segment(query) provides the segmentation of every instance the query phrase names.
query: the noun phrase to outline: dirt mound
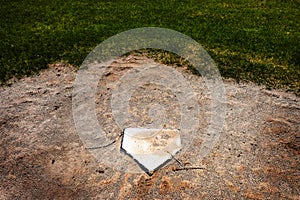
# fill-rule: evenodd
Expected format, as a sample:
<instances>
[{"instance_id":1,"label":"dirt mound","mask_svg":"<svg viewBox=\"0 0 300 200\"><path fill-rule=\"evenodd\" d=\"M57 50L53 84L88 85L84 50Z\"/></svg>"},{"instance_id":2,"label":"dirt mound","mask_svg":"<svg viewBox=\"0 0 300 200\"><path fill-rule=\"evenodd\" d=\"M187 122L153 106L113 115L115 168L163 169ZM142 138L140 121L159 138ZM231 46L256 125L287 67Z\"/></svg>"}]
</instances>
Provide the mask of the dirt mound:
<instances>
[{"instance_id":1,"label":"dirt mound","mask_svg":"<svg viewBox=\"0 0 300 200\"><path fill-rule=\"evenodd\" d=\"M169 165L159 170L152 175L126 173L112 168L104 163L98 162L84 146L75 129L72 113L72 92L76 71L73 67L62 64L52 64L48 69L33 77L24 78L11 85L0 88L0 199L241 199L299 199L300 189L299 175L300 127L300 99L292 94L275 91L269 91L254 85L240 85L228 80L224 80L227 96L227 109L225 127L217 143L208 156L202 159L198 158L199 147L203 141L202 137L197 137L193 140L189 150L180 155ZM115 87L114 82L128 70L146 62L154 62L143 58L133 56L117 60L109 67L103 79L99 80L99 87L107 89L97 91L96 108L97 116L101 125L108 133L108 137L115 137L121 132L116 125L112 123L112 113L110 108L111 90ZM209 96L200 77L193 75L184 69L176 68L190 82L198 99L201 113L200 132L204 130L209 122L205 119L205 115L209 115ZM154 92L152 101L173 102L170 94L153 85L149 85L140 89L139 95L146 94L148 89ZM151 100L135 95L130 103L131 106L142 109ZM165 110L171 125L178 122L170 113L177 117L178 103ZM142 118L144 122L151 123L151 119L147 118L146 112L138 112L131 110L137 119Z\"/></svg>"}]
</instances>

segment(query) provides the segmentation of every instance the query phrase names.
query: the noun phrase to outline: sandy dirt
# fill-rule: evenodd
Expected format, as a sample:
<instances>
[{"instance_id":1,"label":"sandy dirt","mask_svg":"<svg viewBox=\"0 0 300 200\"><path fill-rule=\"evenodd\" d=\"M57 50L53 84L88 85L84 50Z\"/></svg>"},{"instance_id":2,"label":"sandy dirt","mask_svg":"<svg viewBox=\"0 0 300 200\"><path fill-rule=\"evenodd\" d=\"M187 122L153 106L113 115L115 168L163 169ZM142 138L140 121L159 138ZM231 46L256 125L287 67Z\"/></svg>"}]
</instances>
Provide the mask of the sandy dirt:
<instances>
[{"instance_id":1,"label":"sandy dirt","mask_svg":"<svg viewBox=\"0 0 300 200\"><path fill-rule=\"evenodd\" d=\"M230 80L224 80L227 97L226 105L227 109L225 125L218 141L209 154L202 159L198 158L199 148L203 142L203 135L209 122L205 116L209 116L209 106L210 97L202 79L181 68L176 68L191 84L197 97L201 112L199 134L192 142L188 150L177 155L176 159L150 176L145 173L139 174L128 173L113 168L105 162L98 161L83 144L76 131L72 114L72 90L77 71L71 66L63 64L52 64L38 75L24 78L10 85L0 87L0 199L165 199L300 199L300 131L300 99L292 94L279 91L269 91L253 84L238 84ZM104 77L99 81L96 102L96 111L99 122L110 138L115 138L122 132L114 122L110 106L111 92L116 86L117 80L130 69L151 61L142 57L129 56L115 61L107 70ZM180 116L179 104L169 91L165 91L160 86L148 84L135 92L130 102L131 113L137 124L144 125L156 123L147 115L149 102L161 102L170 107L165 108L168 128L176 127ZM150 112L155 117L160 112L154 111ZM151 90L151 98L142 98L148 95ZM119 141L112 145L119 145Z\"/></svg>"}]
</instances>

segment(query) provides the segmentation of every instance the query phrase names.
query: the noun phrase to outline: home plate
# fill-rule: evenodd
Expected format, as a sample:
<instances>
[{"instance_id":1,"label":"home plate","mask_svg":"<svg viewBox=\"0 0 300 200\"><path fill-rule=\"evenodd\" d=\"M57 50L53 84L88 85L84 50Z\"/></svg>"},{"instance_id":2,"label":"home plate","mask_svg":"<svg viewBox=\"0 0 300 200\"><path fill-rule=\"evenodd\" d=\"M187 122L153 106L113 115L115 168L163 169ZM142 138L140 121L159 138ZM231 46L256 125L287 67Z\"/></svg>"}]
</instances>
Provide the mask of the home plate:
<instances>
[{"instance_id":1,"label":"home plate","mask_svg":"<svg viewBox=\"0 0 300 200\"><path fill-rule=\"evenodd\" d=\"M180 135L178 130L166 129L158 129L136 128L127 128L123 130L123 135L121 149L135 160L138 164L146 173L150 174L164 165L171 160L174 155L181 149L181 142Z\"/></svg>"}]
</instances>

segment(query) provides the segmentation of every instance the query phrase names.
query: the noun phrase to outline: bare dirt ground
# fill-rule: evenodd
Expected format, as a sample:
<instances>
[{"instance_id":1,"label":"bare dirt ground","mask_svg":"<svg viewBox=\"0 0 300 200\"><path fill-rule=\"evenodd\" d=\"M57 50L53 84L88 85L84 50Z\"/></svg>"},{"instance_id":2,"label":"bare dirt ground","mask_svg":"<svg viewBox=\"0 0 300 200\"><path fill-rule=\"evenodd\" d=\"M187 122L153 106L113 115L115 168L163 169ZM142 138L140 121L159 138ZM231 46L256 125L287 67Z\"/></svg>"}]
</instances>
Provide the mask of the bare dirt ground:
<instances>
[{"instance_id":1,"label":"bare dirt ground","mask_svg":"<svg viewBox=\"0 0 300 200\"><path fill-rule=\"evenodd\" d=\"M146 174L135 174L122 172L96 160L85 147L76 132L72 114L72 95L73 85L76 75L76 68L62 64L51 64L48 70L41 71L39 75L24 78L8 86L0 87L0 199L300 199L300 131L300 99L292 94L279 91L269 91L261 87L250 84L237 84L233 81L224 80L227 96L227 111L224 129L217 143L209 154L203 159L198 158L199 148L202 142L201 134L205 134L205 129L209 123L204 117L209 114L208 104L210 99L201 77L193 75L185 69L176 68L191 84L197 96L201 112L200 121L199 136L194 139L189 149L176 157L180 164L176 161L155 172L151 177ZM113 121L113 116L109 107L111 91L115 86L114 82L129 69L137 67L142 63L151 62L145 58L131 56L117 60L107 70L104 77L98 84L101 89L97 92L96 105L97 116L101 125L111 138L116 137L121 132ZM159 101L171 106L165 110L170 126L178 124L178 105L170 93L154 85L149 85L139 89L131 101L132 115L144 123L154 123L147 115L145 105L153 101ZM153 99L142 99L151 89ZM153 111L154 116L160 113Z\"/></svg>"}]
</instances>

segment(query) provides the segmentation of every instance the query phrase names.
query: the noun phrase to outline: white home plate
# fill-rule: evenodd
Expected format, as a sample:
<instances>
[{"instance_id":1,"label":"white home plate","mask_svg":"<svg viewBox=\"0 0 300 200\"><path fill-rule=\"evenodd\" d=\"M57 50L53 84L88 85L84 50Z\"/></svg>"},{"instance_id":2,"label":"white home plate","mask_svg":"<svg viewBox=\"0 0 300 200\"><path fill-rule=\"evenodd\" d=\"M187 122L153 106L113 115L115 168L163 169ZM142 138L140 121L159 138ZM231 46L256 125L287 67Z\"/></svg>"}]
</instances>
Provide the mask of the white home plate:
<instances>
[{"instance_id":1,"label":"white home plate","mask_svg":"<svg viewBox=\"0 0 300 200\"><path fill-rule=\"evenodd\" d=\"M158 129L136 128L124 128L122 143L121 148L123 150L134 159L145 172L151 173L161 167L169 161L181 148L181 142L180 135L178 130L164 129Z\"/></svg>"}]
</instances>

